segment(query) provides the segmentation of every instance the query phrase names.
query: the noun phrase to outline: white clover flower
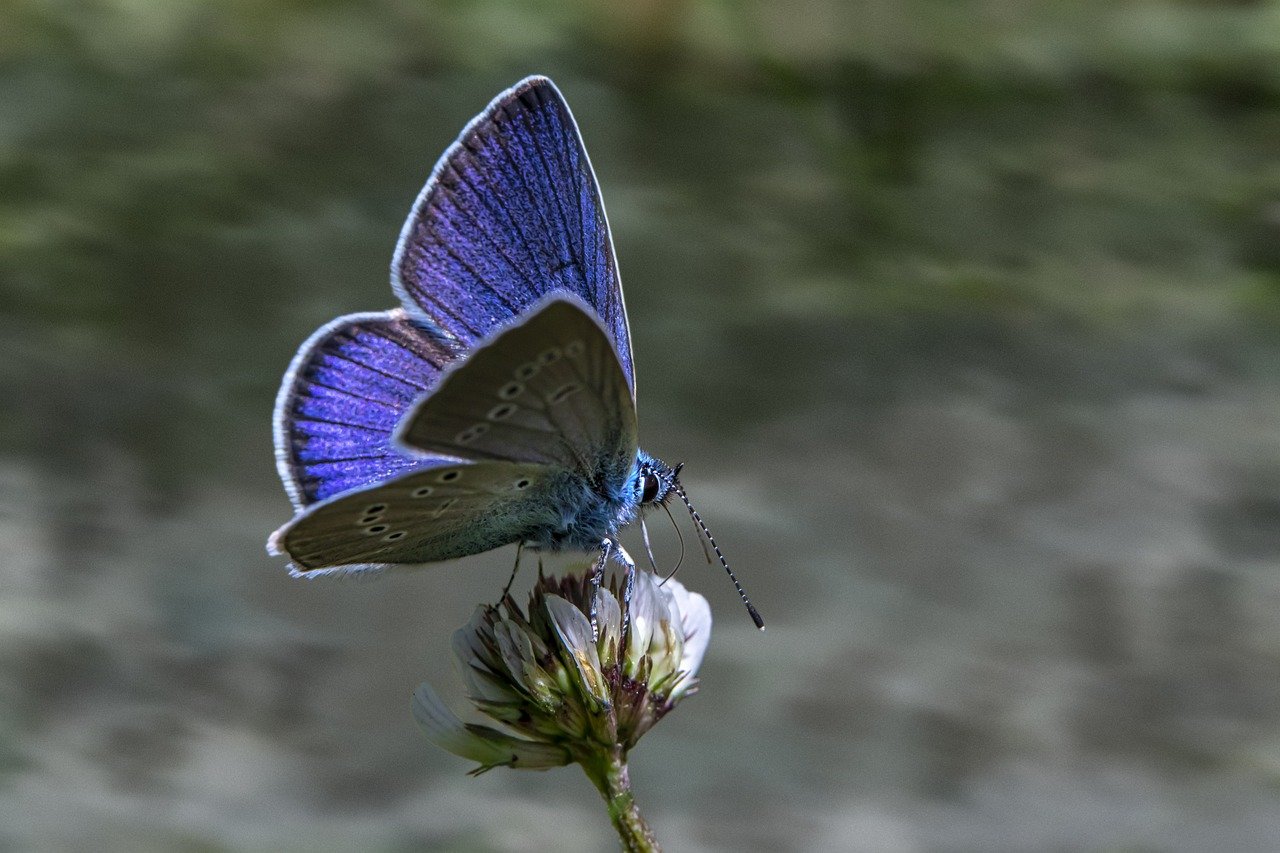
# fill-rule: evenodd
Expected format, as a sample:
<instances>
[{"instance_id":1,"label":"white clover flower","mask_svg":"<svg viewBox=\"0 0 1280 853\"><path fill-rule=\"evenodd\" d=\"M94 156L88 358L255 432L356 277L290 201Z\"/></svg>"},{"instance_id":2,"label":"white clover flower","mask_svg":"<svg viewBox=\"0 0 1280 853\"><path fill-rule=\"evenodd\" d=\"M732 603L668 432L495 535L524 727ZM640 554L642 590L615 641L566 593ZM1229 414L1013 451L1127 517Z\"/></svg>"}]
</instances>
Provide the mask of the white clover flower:
<instances>
[{"instance_id":1,"label":"white clover flower","mask_svg":"<svg viewBox=\"0 0 1280 853\"><path fill-rule=\"evenodd\" d=\"M579 762L587 771L621 761L644 733L698 687L697 672L710 639L711 615L707 600L673 580L661 583L650 573L637 570L632 599L625 612L619 600L618 582L595 591L598 637L594 637L589 616L591 587L586 577L540 578L531 596L527 617L509 597L498 607L478 608L469 623L454 635L453 645L475 707L510 731L463 722L445 706L430 685L423 684L414 695L413 712L428 738L445 750L477 762L476 773L498 766L539 769Z\"/></svg>"}]
</instances>

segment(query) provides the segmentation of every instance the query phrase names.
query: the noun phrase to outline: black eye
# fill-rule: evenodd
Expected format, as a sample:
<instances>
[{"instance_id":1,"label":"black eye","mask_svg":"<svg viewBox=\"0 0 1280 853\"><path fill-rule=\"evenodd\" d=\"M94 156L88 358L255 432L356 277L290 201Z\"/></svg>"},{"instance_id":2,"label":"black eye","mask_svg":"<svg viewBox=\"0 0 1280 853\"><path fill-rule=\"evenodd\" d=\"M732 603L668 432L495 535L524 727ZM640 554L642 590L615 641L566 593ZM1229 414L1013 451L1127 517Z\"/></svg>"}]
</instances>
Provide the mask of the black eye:
<instances>
[{"instance_id":1,"label":"black eye","mask_svg":"<svg viewBox=\"0 0 1280 853\"><path fill-rule=\"evenodd\" d=\"M646 503L654 501L657 497L660 486L660 481L656 475L650 473L645 475L642 497L642 503Z\"/></svg>"}]
</instances>

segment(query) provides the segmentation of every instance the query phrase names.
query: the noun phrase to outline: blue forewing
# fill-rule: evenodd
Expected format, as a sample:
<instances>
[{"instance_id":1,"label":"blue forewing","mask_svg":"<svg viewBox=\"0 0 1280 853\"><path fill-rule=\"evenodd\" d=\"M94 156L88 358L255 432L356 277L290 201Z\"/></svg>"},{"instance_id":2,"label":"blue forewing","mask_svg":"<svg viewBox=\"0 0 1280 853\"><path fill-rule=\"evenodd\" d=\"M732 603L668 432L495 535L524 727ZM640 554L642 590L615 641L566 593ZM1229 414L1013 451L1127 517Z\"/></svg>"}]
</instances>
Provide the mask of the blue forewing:
<instances>
[{"instance_id":1,"label":"blue forewing","mask_svg":"<svg viewBox=\"0 0 1280 853\"><path fill-rule=\"evenodd\" d=\"M634 375L627 319L607 219L590 162L567 104L550 79L534 76L503 92L472 122L440 159L405 223L392 263L392 286L408 309L422 313L448 334L468 347L554 291L569 291L592 308L610 334L634 394Z\"/></svg>"}]
</instances>

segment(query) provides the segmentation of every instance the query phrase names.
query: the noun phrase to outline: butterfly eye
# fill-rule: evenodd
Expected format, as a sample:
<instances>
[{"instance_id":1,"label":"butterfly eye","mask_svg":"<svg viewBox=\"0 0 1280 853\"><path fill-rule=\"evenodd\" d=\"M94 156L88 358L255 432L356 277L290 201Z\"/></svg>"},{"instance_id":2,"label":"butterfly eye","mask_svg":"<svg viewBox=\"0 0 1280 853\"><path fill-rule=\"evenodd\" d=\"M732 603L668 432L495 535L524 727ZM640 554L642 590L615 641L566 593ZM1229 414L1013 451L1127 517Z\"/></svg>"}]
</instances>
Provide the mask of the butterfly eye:
<instances>
[{"instance_id":1,"label":"butterfly eye","mask_svg":"<svg viewBox=\"0 0 1280 853\"><path fill-rule=\"evenodd\" d=\"M518 406L511 403L503 403L491 409L486 416L488 420L495 421L505 420L518 410Z\"/></svg>"},{"instance_id":2,"label":"butterfly eye","mask_svg":"<svg viewBox=\"0 0 1280 853\"><path fill-rule=\"evenodd\" d=\"M564 355L573 358L579 357L584 354L585 348L584 343L580 340L574 340L564 346Z\"/></svg>"},{"instance_id":3,"label":"butterfly eye","mask_svg":"<svg viewBox=\"0 0 1280 853\"><path fill-rule=\"evenodd\" d=\"M411 497L417 499L428 497L434 492L433 487L425 486L414 489L411 493Z\"/></svg>"},{"instance_id":4,"label":"butterfly eye","mask_svg":"<svg viewBox=\"0 0 1280 853\"><path fill-rule=\"evenodd\" d=\"M520 395L525 390L525 386L519 382L509 382L498 391L498 398L505 400L510 400Z\"/></svg>"},{"instance_id":5,"label":"butterfly eye","mask_svg":"<svg viewBox=\"0 0 1280 853\"><path fill-rule=\"evenodd\" d=\"M536 359L537 363L541 366L547 366L557 361L561 358L562 354L560 349L556 347L552 347L542 352Z\"/></svg>"},{"instance_id":6,"label":"butterfly eye","mask_svg":"<svg viewBox=\"0 0 1280 853\"><path fill-rule=\"evenodd\" d=\"M515 378L522 381L530 379L536 375L540 369L539 364L531 362L522 365L514 371Z\"/></svg>"},{"instance_id":7,"label":"butterfly eye","mask_svg":"<svg viewBox=\"0 0 1280 853\"><path fill-rule=\"evenodd\" d=\"M460 472L457 470L450 470L444 472L437 478L439 482L443 483L455 481L460 477Z\"/></svg>"},{"instance_id":8,"label":"butterfly eye","mask_svg":"<svg viewBox=\"0 0 1280 853\"><path fill-rule=\"evenodd\" d=\"M660 481L656 475L650 473L645 476L642 496L641 500L643 504L654 501L657 497L660 487Z\"/></svg>"}]
</instances>

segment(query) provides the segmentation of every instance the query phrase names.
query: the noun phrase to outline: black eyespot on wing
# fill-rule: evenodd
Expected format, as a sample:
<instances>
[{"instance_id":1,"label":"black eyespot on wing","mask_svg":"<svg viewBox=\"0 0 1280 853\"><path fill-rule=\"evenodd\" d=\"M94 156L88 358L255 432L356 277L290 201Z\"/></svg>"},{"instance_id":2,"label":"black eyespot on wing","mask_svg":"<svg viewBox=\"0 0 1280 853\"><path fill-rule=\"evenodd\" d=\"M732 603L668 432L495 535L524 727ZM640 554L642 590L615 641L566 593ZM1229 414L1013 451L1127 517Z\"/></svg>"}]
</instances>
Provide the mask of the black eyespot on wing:
<instances>
[{"instance_id":1,"label":"black eyespot on wing","mask_svg":"<svg viewBox=\"0 0 1280 853\"><path fill-rule=\"evenodd\" d=\"M489 429L489 424L481 422L472 425L460 432L455 437L455 441L459 444L465 445L473 442L484 435Z\"/></svg>"},{"instance_id":2,"label":"black eyespot on wing","mask_svg":"<svg viewBox=\"0 0 1280 853\"><path fill-rule=\"evenodd\" d=\"M546 398L548 403L557 404L562 402L582 388L581 384L577 382L572 382L562 385Z\"/></svg>"}]
</instances>

